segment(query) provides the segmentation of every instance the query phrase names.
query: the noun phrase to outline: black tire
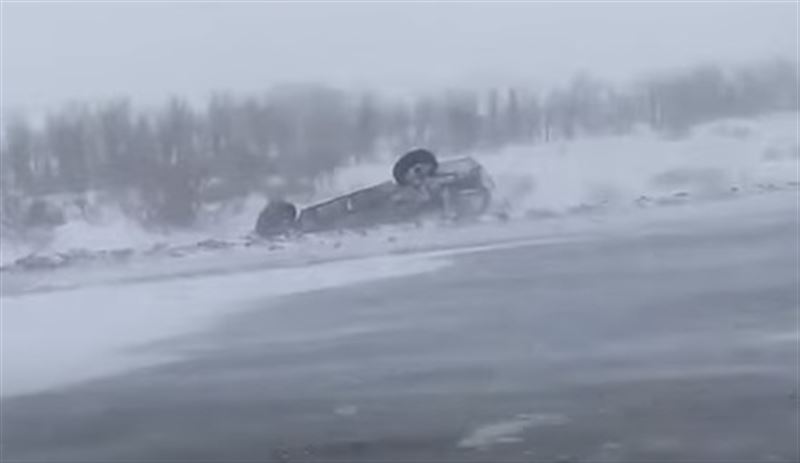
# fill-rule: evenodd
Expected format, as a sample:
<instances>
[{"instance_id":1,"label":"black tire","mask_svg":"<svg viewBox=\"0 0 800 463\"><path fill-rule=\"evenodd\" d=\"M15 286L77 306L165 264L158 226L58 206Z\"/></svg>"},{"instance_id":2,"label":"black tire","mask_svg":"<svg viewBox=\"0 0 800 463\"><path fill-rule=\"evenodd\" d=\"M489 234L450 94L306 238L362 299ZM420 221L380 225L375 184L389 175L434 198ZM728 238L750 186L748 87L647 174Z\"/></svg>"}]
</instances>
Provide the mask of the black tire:
<instances>
[{"instance_id":1,"label":"black tire","mask_svg":"<svg viewBox=\"0 0 800 463\"><path fill-rule=\"evenodd\" d=\"M407 185L406 177L407 173L414 167L420 164L426 164L431 166L431 174L434 174L438 168L438 161L433 153L424 149L417 149L404 154L395 164L392 172L395 180L398 185Z\"/></svg>"},{"instance_id":2,"label":"black tire","mask_svg":"<svg viewBox=\"0 0 800 463\"><path fill-rule=\"evenodd\" d=\"M256 233L263 237L271 237L283 234L291 230L295 227L297 216L297 209L292 203L285 201L275 201L269 203L261 212L258 217L255 229Z\"/></svg>"}]
</instances>

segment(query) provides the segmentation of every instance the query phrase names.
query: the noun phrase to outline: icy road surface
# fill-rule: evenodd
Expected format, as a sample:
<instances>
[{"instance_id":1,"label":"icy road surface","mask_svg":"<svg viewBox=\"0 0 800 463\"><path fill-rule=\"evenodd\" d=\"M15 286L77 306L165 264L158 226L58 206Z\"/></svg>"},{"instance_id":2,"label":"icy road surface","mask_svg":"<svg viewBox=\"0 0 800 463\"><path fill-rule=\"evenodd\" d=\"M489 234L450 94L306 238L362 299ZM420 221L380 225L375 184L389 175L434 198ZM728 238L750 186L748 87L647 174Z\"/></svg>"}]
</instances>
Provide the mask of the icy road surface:
<instances>
[{"instance_id":1,"label":"icy road surface","mask_svg":"<svg viewBox=\"0 0 800 463\"><path fill-rule=\"evenodd\" d=\"M203 272L129 280L72 277L64 287L17 286L3 295L2 461L610 461L798 461L798 203L796 190L643 212L635 217L595 218L534 233L536 222L496 225L496 243L482 242L467 229L453 230L450 237L468 248L366 257L369 246L349 255L329 254L330 263L288 268L250 268L246 271ZM244 256L232 252L229 258L242 264Z\"/></svg>"}]
</instances>

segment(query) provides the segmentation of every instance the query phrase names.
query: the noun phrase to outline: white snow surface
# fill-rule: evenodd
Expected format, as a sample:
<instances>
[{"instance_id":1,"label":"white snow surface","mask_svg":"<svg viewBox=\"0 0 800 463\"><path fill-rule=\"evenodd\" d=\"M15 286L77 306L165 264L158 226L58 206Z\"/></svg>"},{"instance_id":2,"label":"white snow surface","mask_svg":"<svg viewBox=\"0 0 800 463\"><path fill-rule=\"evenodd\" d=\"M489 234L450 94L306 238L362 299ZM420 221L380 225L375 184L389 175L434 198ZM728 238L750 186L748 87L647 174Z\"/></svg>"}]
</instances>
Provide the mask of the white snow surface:
<instances>
[{"instance_id":1,"label":"white snow surface","mask_svg":"<svg viewBox=\"0 0 800 463\"><path fill-rule=\"evenodd\" d=\"M547 221L529 220L483 223L447 228L438 227L379 230L371 234L330 235L300 242L288 242L276 249L263 246L216 250L178 258L160 256L118 265L77 266L42 272L16 272L3 274L0 301L0 396L11 396L42 391L172 360L140 348L151 343L210 327L222 317L246 309L270 310L279 296L440 270L452 264L455 255L502 248L602 239L609 235L672 231L681 232L689 228L734 226L747 216L747 224L784 217L799 206L796 189L719 200L632 211L628 213L579 216ZM492 442L495 427L466 439L466 443ZM309 337L302 333L286 333L290 342L306 342ZM782 334L775 342L793 339L792 334ZM381 326L362 326L357 329L379 331Z\"/></svg>"},{"instance_id":2,"label":"white snow surface","mask_svg":"<svg viewBox=\"0 0 800 463\"><path fill-rule=\"evenodd\" d=\"M331 262L308 266L169 280L142 282L135 284L86 287L66 291L30 293L2 299L2 325L0 395L7 396L34 392L119 372L165 360L125 351L176 334L203 328L218 317L252 303L261 303L268 308L268 300L277 296L431 271L447 265L447 260L434 257L393 256Z\"/></svg>"},{"instance_id":3,"label":"white snow surface","mask_svg":"<svg viewBox=\"0 0 800 463\"><path fill-rule=\"evenodd\" d=\"M73 222L59 229L37 248L41 252L73 249L144 248L135 258L118 263L99 261L52 270L0 273L1 396L10 396L46 390L170 360L132 349L180 334L204 329L224 315L257 303L267 311L277 296L433 271L449 265L454 254L494 248L598 238L610 234L684 228L688 224L725 227L745 214L753 221L797 210L798 153L797 112L748 121L725 121L700 127L684 140L665 140L652 133L508 149L495 153L473 153L494 176L499 201L509 203L511 222L491 221L455 226L429 224L382 227L366 233L324 233L291 240L252 244L238 237L248 232L261 201L250 200L240 217L211 229L171 236L146 233L117 216L105 224ZM387 163L344 168L326 182L319 197L347 191L387 178ZM493 427L465 438L465 445L482 447L532 425L525 419ZM2 239L3 260L32 251L28 244ZM228 240L225 249L199 248L194 243L212 237ZM671 199L662 204L678 207L649 207L659 203L635 202L642 196ZM586 206L603 205L602 212L569 213ZM732 193L731 187L753 194ZM152 251L155 243L169 244ZM791 332L780 339L796 339Z\"/></svg>"},{"instance_id":4,"label":"white snow surface","mask_svg":"<svg viewBox=\"0 0 800 463\"><path fill-rule=\"evenodd\" d=\"M459 441L458 447L482 450L487 450L492 446L522 442L522 435L528 428L540 426L561 426L569 423L569 419L561 414L538 413L534 414L521 414L512 418L483 425L477 428Z\"/></svg>"}]
</instances>

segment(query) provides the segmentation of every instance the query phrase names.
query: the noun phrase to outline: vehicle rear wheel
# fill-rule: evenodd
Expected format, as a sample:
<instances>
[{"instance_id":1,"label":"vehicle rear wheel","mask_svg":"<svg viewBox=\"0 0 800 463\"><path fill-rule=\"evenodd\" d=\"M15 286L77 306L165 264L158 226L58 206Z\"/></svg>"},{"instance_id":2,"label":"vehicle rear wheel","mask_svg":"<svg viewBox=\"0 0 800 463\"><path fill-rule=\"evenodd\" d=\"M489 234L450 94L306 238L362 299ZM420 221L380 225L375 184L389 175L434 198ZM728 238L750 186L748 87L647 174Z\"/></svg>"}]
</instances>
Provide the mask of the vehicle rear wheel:
<instances>
[{"instance_id":1,"label":"vehicle rear wheel","mask_svg":"<svg viewBox=\"0 0 800 463\"><path fill-rule=\"evenodd\" d=\"M270 237L286 233L294 228L297 216L297 207L288 201L275 201L269 203L261 212L258 217L255 229L256 233L263 237Z\"/></svg>"},{"instance_id":2,"label":"vehicle rear wheel","mask_svg":"<svg viewBox=\"0 0 800 463\"><path fill-rule=\"evenodd\" d=\"M422 169L428 175L434 175L438 167L438 161L433 153L424 149L416 149L405 154L396 162L393 168L393 176L398 185L408 185L409 172L415 169Z\"/></svg>"}]
</instances>

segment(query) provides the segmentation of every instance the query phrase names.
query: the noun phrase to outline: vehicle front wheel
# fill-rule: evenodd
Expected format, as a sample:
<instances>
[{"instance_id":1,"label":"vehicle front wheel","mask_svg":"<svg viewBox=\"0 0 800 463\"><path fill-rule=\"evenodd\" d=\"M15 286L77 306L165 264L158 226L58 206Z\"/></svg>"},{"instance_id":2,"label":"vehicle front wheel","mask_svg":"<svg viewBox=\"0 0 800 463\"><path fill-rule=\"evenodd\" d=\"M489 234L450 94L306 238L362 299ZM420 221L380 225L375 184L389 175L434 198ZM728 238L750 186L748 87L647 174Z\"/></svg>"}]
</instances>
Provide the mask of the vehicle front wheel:
<instances>
[{"instance_id":1,"label":"vehicle front wheel","mask_svg":"<svg viewBox=\"0 0 800 463\"><path fill-rule=\"evenodd\" d=\"M271 237L283 234L292 230L295 226L297 215L297 208L292 203L285 201L275 201L269 203L261 212L258 217L255 230L258 235L264 237Z\"/></svg>"}]
</instances>

